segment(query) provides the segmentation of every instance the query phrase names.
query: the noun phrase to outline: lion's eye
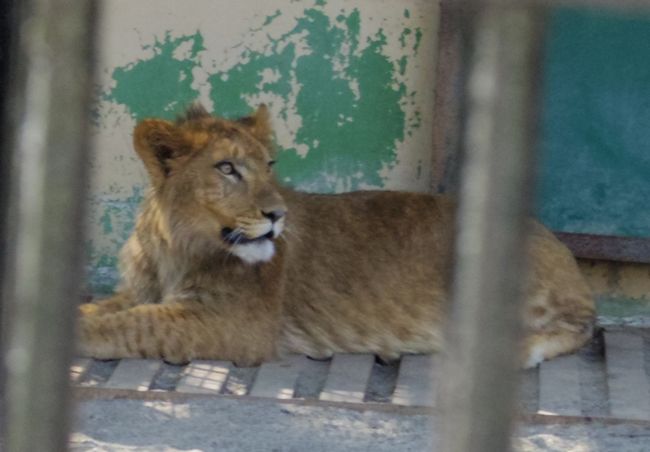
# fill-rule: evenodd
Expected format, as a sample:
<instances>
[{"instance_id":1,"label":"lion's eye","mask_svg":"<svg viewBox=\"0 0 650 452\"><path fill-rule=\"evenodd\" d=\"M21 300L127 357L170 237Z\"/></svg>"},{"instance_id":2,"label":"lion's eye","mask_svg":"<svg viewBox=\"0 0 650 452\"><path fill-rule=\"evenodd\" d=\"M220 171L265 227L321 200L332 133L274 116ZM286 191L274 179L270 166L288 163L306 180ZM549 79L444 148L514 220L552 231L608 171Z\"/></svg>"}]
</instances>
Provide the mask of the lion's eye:
<instances>
[{"instance_id":1,"label":"lion's eye","mask_svg":"<svg viewBox=\"0 0 650 452\"><path fill-rule=\"evenodd\" d=\"M228 175L233 173L234 171L234 167L231 163L227 162L221 162L217 164L216 163L216 167L223 173Z\"/></svg>"},{"instance_id":2,"label":"lion's eye","mask_svg":"<svg viewBox=\"0 0 650 452\"><path fill-rule=\"evenodd\" d=\"M232 175L237 177L240 178L240 174L237 171L232 163L227 161L221 161L223 162L218 162L215 166L219 171L226 175Z\"/></svg>"}]
</instances>

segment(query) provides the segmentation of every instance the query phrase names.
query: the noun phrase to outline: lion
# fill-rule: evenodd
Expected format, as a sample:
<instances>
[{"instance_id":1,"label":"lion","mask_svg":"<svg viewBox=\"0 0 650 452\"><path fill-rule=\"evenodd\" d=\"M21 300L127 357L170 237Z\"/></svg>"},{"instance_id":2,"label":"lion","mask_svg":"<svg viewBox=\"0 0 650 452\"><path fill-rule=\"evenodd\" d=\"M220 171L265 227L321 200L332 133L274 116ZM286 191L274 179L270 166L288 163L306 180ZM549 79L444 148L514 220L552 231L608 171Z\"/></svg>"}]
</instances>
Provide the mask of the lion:
<instances>
[{"instance_id":1,"label":"lion","mask_svg":"<svg viewBox=\"0 0 650 452\"><path fill-rule=\"evenodd\" d=\"M80 306L78 335L79 352L84 356L102 359L131 358L161 358L171 363L186 363L195 359L229 360L240 366L257 365L288 353L303 354L315 359L327 359L335 353L371 353L388 362L403 354L433 353L443 346L442 332L449 302L449 284L453 253L455 202L447 196L388 191L362 191L336 195L303 193L277 184L273 173L272 130L268 110L262 105L251 115L234 121L210 115L201 105L193 105L177 122L147 118L134 128L133 143L152 184L141 206L135 229L120 253L122 281L114 297ZM571 253L546 228L535 222L528 245L529 274L523 311L524 338L521 347L522 367L533 367L543 360L576 350L589 340L595 316L594 301Z\"/></svg>"}]
</instances>

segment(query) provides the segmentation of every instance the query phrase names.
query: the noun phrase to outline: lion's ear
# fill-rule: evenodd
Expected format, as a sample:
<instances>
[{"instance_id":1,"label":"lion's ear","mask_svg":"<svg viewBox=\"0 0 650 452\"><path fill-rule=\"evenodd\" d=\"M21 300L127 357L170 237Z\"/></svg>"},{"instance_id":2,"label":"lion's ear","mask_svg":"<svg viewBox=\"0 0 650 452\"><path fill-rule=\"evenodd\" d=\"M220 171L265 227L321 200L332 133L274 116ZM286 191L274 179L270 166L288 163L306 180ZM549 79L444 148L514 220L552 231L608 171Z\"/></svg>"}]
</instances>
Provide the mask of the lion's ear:
<instances>
[{"instance_id":1,"label":"lion's ear","mask_svg":"<svg viewBox=\"0 0 650 452\"><path fill-rule=\"evenodd\" d=\"M268 148L272 147L272 129L269 111L265 104L261 104L253 114L253 115L238 119L237 122L245 126L254 137Z\"/></svg>"},{"instance_id":2,"label":"lion's ear","mask_svg":"<svg viewBox=\"0 0 650 452\"><path fill-rule=\"evenodd\" d=\"M143 162L150 176L152 184L156 187L160 186L164 180L170 173L175 160L189 153L190 149L190 145L186 142L180 129L175 125L168 121L156 119L146 119L138 124L134 130L133 138L135 150Z\"/></svg>"}]
</instances>

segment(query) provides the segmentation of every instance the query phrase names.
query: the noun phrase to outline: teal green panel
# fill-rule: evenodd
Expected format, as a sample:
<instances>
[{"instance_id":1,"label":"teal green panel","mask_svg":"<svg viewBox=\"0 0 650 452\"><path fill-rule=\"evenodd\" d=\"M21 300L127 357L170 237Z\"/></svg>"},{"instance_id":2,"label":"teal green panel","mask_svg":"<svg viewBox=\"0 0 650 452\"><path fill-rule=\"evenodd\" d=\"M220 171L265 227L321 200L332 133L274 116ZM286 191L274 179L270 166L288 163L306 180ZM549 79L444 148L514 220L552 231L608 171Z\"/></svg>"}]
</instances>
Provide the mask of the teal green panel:
<instances>
[{"instance_id":1,"label":"teal green panel","mask_svg":"<svg viewBox=\"0 0 650 452\"><path fill-rule=\"evenodd\" d=\"M564 8L554 13L550 21L545 62L541 168L538 203L540 218L550 227L559 231L632 236L650 236L650 119L650 16L631 16Z\"/></svg>"}]
</instances>

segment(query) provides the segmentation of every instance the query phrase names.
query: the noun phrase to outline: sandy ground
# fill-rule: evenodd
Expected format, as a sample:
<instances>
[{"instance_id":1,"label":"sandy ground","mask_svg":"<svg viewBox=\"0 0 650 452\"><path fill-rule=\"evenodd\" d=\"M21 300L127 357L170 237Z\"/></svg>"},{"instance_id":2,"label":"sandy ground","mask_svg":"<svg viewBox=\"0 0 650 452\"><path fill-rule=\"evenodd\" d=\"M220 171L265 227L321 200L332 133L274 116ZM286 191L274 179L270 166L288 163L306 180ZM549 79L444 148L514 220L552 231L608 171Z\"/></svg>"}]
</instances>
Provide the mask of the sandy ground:
<instances>
[{"instance_id":1,"label":"sandy ground","mask_svg":"<svg viewBox=\"0 0 650 452\"><path fill-rule=\"evenodd\" d=\"M275 452L366 451L432 451L435 446L432 432L437 422L435 417L427 415L408 415L371 411L361 412L338 408L288 405L270 401L250 400L242 401L220 398L209 398L180 403L128 400L106 401L84 401L78 406L76 426L71 439L71 450L76 451L267 451ZM644 452L650 451L650 426L592 424L586 425L525 425L519 427L515 443L517 450L525 452L540 451L579 452L595 451Z\"/></svg>"}]
</instances>

